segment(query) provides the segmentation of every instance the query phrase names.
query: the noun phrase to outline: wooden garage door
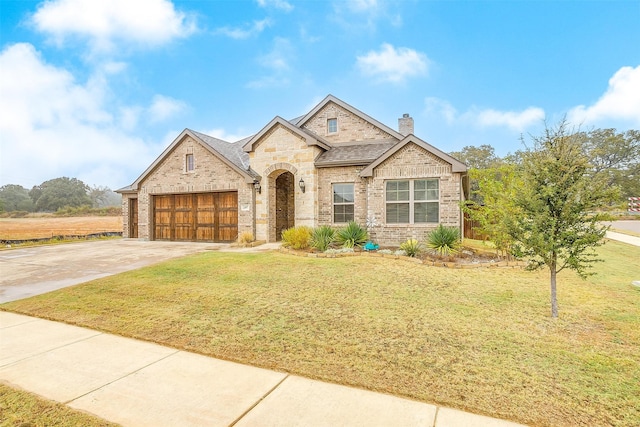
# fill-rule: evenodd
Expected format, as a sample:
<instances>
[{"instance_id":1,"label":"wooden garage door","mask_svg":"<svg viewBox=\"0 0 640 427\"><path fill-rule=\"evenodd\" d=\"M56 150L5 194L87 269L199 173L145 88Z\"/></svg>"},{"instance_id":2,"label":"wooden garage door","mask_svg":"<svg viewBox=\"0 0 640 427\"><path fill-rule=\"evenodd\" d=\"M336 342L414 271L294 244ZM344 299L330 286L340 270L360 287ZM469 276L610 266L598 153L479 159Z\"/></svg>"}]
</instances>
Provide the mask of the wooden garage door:
<instances>
[{"instance_id":1,"label":"wooden garage door","mask_svg":"<svg viewBox=\"0 0 640 427\"><path fill-rule=\"evenodd\" d=\"M185 194L154 196L154 240L203 241L228 242L233 241L237 238L238 221L237 192Z\"/></svg>"}]
</instances>

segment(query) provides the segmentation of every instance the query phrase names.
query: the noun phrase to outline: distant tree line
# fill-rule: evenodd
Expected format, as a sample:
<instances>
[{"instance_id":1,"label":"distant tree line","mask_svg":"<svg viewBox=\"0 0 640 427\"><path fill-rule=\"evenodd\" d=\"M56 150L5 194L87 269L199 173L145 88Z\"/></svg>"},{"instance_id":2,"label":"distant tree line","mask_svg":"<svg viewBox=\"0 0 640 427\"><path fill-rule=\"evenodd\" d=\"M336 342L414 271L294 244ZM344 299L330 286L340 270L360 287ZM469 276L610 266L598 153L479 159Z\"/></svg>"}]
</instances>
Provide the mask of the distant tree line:
<instances>
[{"instance_id":1,"label":"distant tree line","mask_svg":"<svg viewBox=\"0 0 640 427\"><path fill-rule=\"evenodd\" d=\"M46 181L28 190L20 185L8 184L0 187L0 212L22 211L27 212L54 212L66 208L74 208L86 206L94 208L101 208L120 205L120 196L105 186L90 186L75 178L61 177Z\"/></svg>"},{"instance_id":2,"label":"distant tree line","mask_svg":"<svg viewBox=\"0 0 640 427\"><path fill-rule=\"evenodd\" d=\"M588 173L592 176L605 176L609 186L619 189L619 202L626 202L628 197L640 197L640 130L629 130L625 132L619 132L615 129L595 129L590 131L572 132L572 137L579 146L581 152L585 157L588 163ZM486 179L488 175L498 179L509 169L516 169L522 165L523 155L527 150L520 150L502 157L497 156L494 149L491 145L486 144L478 146L467 146L458 151L449 153L455 158L465 163L470 169L471 199L477 202L482 202L482 193L478 192L479 180Z\"/></svg>"}]
</instances>

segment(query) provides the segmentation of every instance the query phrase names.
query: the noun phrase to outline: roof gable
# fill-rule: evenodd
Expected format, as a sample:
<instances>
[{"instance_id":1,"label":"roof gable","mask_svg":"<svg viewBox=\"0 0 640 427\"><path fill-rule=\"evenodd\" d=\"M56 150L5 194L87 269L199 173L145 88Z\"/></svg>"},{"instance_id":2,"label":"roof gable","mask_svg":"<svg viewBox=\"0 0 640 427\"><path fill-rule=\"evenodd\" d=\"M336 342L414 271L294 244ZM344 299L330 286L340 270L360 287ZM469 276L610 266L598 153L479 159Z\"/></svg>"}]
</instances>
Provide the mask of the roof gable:
<instances>
[{"instance_id":1,"label":"roof gable","mask_svg":"<svg viewBox=\"0 0 640 427\"><path fill-rule=\"evenodd\" d=\"M454 158L413 135L409 135L386 151L379 157L360 172L360 177L369 177L373 176L373 170L386 160L390 158L402 148L411 143L415 144L439 158L452 165L452 172L467 172L467 166Z\"/></svg>"},{"instance_id":2,"label":"roof gable","mask_svg":"<svg viewBox=\"0 0 640 427\"><path fill-rule=\"evenodd\" d=\"M319 112L330 103L334 103L354 115L387 133L400 141L405 136L398 132L359 110L336 97L332 95L328 95L308 113L298 119L294 124L301 128Z\"/></svg>"},{"instance_id":3,"label":"roof gable","mask_svg":"<svg viewBox=\"0 0 640 427\"><path fill-rule=\"evenodd\" d=\"M237 172L249 183L253 182L257 174L243 166L242 159L238 156L233 160L234 144L229 143L189 129L185 129L138 178L131 186L123 188L121 192L129 192L137 190L141 182L159 166L162 162L178 145L184 141L186 137L190 137L195 141L200 144L212 154L224 163ZM230 147L225 147L221 144L226 144ZM229 154L231 158L225 157ZM227 151L226 153L221 151Z\"/></svg>"},{"instance_id":4,"label":"roof gable","mask_svg":"<svg viewBox=\"0 0 640 427\"><path fill-rule=\"evenodd\" d=\"M318 146L326 150L330 149L331 145L316 135L310 133L292 124L288 121L278 116L277 116L266 125L263 129L248 140L243 147L243 151L247 153L254 151L256 145L270 130L279 125L287 129L287 130L303 139L307 145L311 146L313 145Z\"/></svg>"}]
</instances>

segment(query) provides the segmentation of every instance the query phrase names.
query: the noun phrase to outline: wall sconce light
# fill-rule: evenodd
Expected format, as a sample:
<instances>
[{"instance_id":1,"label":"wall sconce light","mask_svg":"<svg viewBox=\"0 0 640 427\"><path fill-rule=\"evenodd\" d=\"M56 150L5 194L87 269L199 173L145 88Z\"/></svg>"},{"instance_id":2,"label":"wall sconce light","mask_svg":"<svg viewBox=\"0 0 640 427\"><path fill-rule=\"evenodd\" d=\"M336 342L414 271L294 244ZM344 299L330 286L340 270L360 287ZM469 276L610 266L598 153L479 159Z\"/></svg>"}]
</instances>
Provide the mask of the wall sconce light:
<instances>
[{"instance_id":1,"label":"wall sconce light","mask_svg":"<svg viewBox=\"0 0 640 427\"><path fill-rule=\"evenodd\" d=\"M306 188L304 180L301 178L299 182L299 186L303 194L304 192L305 194L305 188Z\"/></svg>"},{"instance_id":2,"label":"wall sconce light","mask_svg":"<svg viewBox=\"0 0 640 427\"><path fill-rule=\"evenodd\" d=\"M255 180L253 184L254 186L254 188L259 195L261 192L261 186L259 181Z\"/></svg>"}]
</instances>

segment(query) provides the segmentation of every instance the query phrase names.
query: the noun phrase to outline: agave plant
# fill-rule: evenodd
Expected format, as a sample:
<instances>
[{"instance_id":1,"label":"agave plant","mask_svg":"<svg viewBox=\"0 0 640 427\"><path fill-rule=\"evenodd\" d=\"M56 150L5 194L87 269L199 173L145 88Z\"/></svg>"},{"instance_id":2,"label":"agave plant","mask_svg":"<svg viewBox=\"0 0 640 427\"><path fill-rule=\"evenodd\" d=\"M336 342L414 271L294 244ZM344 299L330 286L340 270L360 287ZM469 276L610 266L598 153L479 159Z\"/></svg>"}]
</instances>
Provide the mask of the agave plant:
<instances>
[{"instance_id":1,"label":"agave plant","mask_svg":"<svg viewBox=\"0 0 640 427\"><path fill-rule=\"evenodd\" d=\"M350 221L345 228L339 229L336 234L336 242L342 246L346 248L362 247L366 243L368 239L368 233L366 229L362 228L359 224L354 221Z\"/></svg>"},{"instance_id":2,"label":"agave plant","mask_svg":"<svg viewBox=\"0 0 640 427\"><path fill-rule=\"evenodd\" d=\"M312 231L310 246L322 252L325 252L335 240L336 231L331 227L327 225L323 225L316 228Z\"/></svg>"},{"instance_id":3,"label":"agave plant","mask_svg":"<svg viewBox=\"0 0 640 427\"><path fill-rule=\"evenodd\" d=\"M400 245L400 249L404 251L408 257L415 257L422 252L423 248L422 244L416 239L409 239Z\"/></svg>"},{"instance_id":4,"label":"agave plant","mask_svg":"<svg viewBox=\"0 0 640 427\"><path fill-rule=\"evenodd\" d=\"M446 227L441 224L428 235L427 242L428 246L441 256L448 256L458 252L460 245L460 233L458 228L454 227Z\"/></svg>"}]
</instances>

